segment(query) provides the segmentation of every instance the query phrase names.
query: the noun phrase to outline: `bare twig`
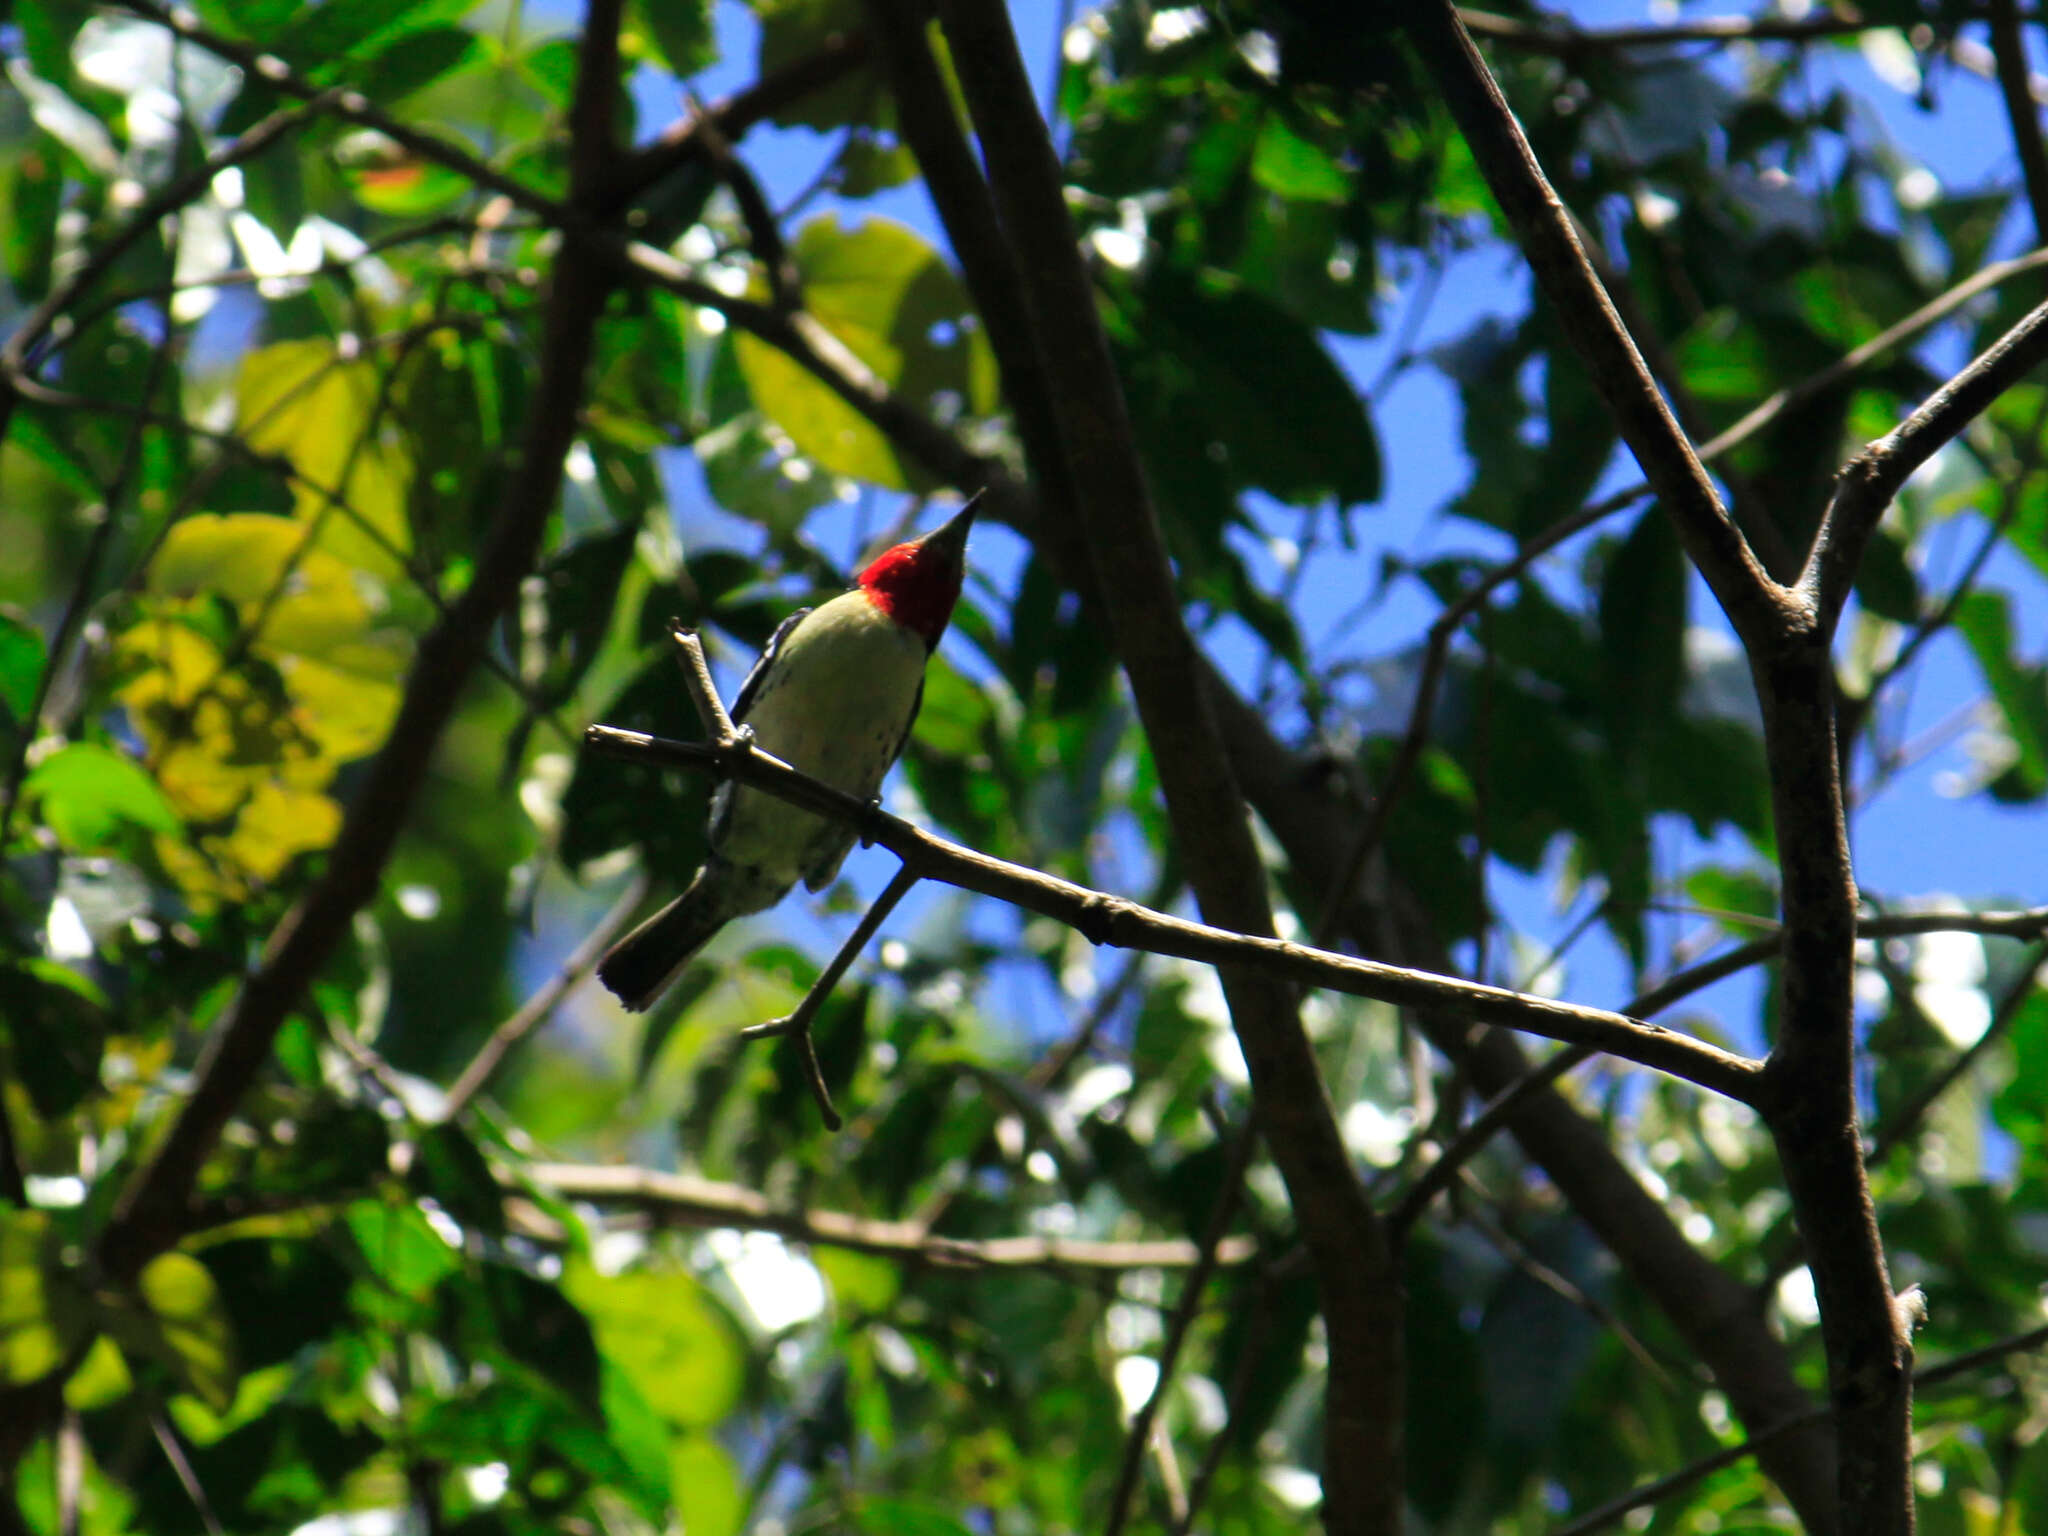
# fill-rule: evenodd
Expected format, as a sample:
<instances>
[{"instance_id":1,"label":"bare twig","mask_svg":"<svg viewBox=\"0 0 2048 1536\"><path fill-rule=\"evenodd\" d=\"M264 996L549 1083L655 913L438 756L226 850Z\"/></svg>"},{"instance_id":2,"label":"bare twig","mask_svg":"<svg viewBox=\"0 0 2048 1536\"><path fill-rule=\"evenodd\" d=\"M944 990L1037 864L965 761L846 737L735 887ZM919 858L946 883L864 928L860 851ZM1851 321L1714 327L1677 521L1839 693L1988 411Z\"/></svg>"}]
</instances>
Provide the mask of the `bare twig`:
<instances>
[{"instance_id":1,"label":"bare twig","mask_svg":"<svg viewBox=\"0 0 2048 1536\"><path fill-rule=\"evenodd\" d=\"M999 1268L1107 1270L1154 1268L1191 1269L1204 1262L1205 1249L1185 1240L1090 1241L1034 1236L970 1240L935 1236L921 1222L873 1219L836 1211L781 1206L750 1187L631 1166L542 1163L505 1175L506 1188L516 1190L524 1180L567 1199L639 1209L660 1220L693 1227L728 1227L771 1232L789 1239L952 1268ZM1233 1267L1253 1261L1257 1244L1250 1238L1227 1238L1215 1248L1216 1262Z\"/></svg>"},{"instance_id":2,"label":"bare twig","mask_svg":"<svg viewBox=\"0 0 2048 1536\"><path fill-rule=\"evenodd\" d=\"M689 696L708 740L723 750L731 748L737 740L737 732L713 680L698 632L677 620L671 620L670 633Z\"/></svg>"},{"instance_id":3,"label":"bare twig","mask_svg":"<svg viewBox=\"0 0 2048 1536\"><path fill-rule=\"evenodd\" d=\"M740 1031L743 1039L789 1036L799 1052L808 1085L828 1129L839 1130L843 1122L834 1108L817 1058L812 1032L814 1018L854 959L863 951L881 925L921 877L908 861L904 862L797 1006L788 1016Z\"/></svg>"},{"instance_id":4,"label":"bare twig","mask_svg":"<svg viewBox=\"0 0 2048 1536\"><path fill-rule=\"evenodd\" d=\"M1151 1392L1130 1423L1104 1529L1104 1536L1119 1536L1128 1518L1145 1447L1150 1440L1186 1340L1201 1309L1202 1299L1241 1196L1244 1175L1258 1140L1255 1128L1248 1123L1236 1133L1229 1151L1222 1188L1205 1229L1201 1245L1202 1259L1187 1277L1168 1326L1157 1363L1157 1375Z\"/></svg>"},{"instance_id":5,"label":"bare twig","mask_svg":"<svg viewBox=\"0 0 2048 1536\"><path fill-rule=\"evenodd\" d=\"M645 897L650 882L644 870L636 872L617 902L539 989L515 1012L500 1023L448 1090L442 1113L443 1121L455 1120L488 1083L513 1047L548 1019L573 987L592 970Z\"/></svg>"},{"instance_id":6,"label":"bare twig","mask_svg":"<svg viewBox=\"0 0 2048 1536\"><path fill-rule=\"evenodd\" d=\"M1843 469L1797 589L1816 605L1824 628L1831 630L1849 593L1867 543L1884 512L1909 476L2048 355L2048 303L2034 308L1969 365L1948 380L1901 425L1857 455Z\"/></svg>"}]
</instances>

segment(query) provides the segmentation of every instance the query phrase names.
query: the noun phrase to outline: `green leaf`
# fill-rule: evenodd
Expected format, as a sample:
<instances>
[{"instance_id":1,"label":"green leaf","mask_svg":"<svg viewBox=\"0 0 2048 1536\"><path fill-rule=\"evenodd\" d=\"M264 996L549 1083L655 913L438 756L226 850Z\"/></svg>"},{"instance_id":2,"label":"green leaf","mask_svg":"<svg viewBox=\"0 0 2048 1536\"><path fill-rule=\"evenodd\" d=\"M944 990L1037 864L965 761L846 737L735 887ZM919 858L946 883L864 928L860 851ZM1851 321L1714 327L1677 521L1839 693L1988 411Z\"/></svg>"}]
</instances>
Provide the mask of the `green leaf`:
<instances>
[{"instance_id":1,"label":"green leaf","mask_svg":"<svg viewBox=\"0 0 2048 1536\"><path fill-rule=\"evenodd\" d=\"M10 613L0 610L0 725L23 729L30 726L29 716L41 675L46 653L40 630Z\"/></svg>"},{"instance_id":2,"label":"green leaf","mask_svg":"<svg viewBox=\"0 0 2048 1536\"><path fill-rule=\"evenodd\" d=\"M1856 572L1855 589L1862 607L1877 617L1904 624L1913 624L1920 618L1921 600L1917 578L1908 562L1905 542L1887 530L1880 527L1869 540L1862 563Z\"/></svg>"},{"instance_id":3,"label":"green leaf","mask_svg":"<svg viewBox=\"0 0 2048 1536\"><path fill-rule=\"evenodd\" d=\"M863 1536L973 1536L970 1528L951 1515L935 1507L896 1498L869 1498L859 1501L855 1516L855 1529Z\"/></svg>"},{"instance_id":4,"label":"green leaf","mask_svg":"<svg viewBox=\"0 0 2048 1536\"><path fill-rule=\"evenodd\" d=\"M630 0L627 13L630 27L650 39L669 72L679 79L688 79L715 61L719 53L709 5L703 0Z\"/></svg>"},{"instance_id":5,"label":"green leaf","mask_svg":"<svg viewBox=\"0 0 2048 1536\"><path fill-rule=\"evenodd\" d=\"M867 26L867 14L859 0L759 0L755 7L760 25L756 77L768 78L787 66L813 58L830 39L856 34ZM801 92L780 103L771 120L779 127L806 127L824 131L856 123L876 125L888 99L883 83L871 64L852 69L824 88Z\"/></svg>"},{"instance_id":6,"label":"green leaf","mask_svg":"<svg viewBox=\"0 0 2048 1536\"><path fill-rule=\"evenodd\" d=\"M843 231L834 218L807 222L789 252L802 277L804 309L884 383L909 401L928 408L942 392L956 397L956 408L987 410L992 404L992 388L980 365L987 343L973 323L965 289L937 251L907 227L875 218ZM852 406L780 350L749 334L733 336L734 355L755 403L809 459L825 470L892 489L930 486L930 473L898 455L892 443Z\"/></svg>"},{"instance_id":7,"label":"green leaf","mask_svg":"<svg viewBox=\"0 0 2048 1536\"><path fill-rule=\"evenodd\" d=\"M459 1224L495 1238L503 1235L505 1231L502 1192L485 1159L466 1133L458 1125L443 1123L431 1127L419 1137L408 1179L421 1196L431 1198Z\"/></svg>"},{"instance_id":8,"label":"green leaf","mask_svg":"<svg viewBox=\"0 0 2048 1536\"><path fill-rule=\"evenodd\" d=\"M728 1452L707 1434L695 1433L675 1437L670 1451L668 1477L683 1530L690 1536L739 1536L748 1504L738 1470Z\"/></svg>"},{"instance_id":9,"label":"green leaf","mask_svg":"<svg viewBox=\"0 0 2048 1536\"><path fill-rule=\"evenodd\" d=\"M1377 438L1363 400L1313 332L1265 298L1241 288L1207 288L1176 272L1164 271L1125 298L1116 317L1119 361L1153 475L1187 491L1161 499L1186 511L1208 485L1226 496L1229 486L1258 489L1298 505L1332 497L1344 506L1374 500L1381 489Z\"/></svg>"},{"instance_id":10,"label":"green leaf","mask_svg":"<svg viewBox=\"0 0 2048 1536\"><path fill-rule=\"evenodd\" d=\"M212 1276L204 1264L190 1255L173 1251L150 1261L139 1278L133 1303L121 1302L106 1309L106 1326L128 1354L150 1357L167 1367L182 1386L218 1414L232 1406L239 1374L230 1324Z\"/></svg>"},{"instance_id":11,"label":"green leaf","mask_svg":"<svg viewBox=\"0 0 2048 1536\"><path fill-rule=\"evenodd\" d=\"M64 847L78 853L98 852L109 845L124 825L173 836L181 831L181 822L157 783L141 766L115 750L92 743L74 743L46 758L29 773L23 792L40 807L40 815Z\"/></svg>"},{"instance_id":12,"label":"green leaf","mask_svg":"<svg viewBox=\"0 0 2048 1536\"><path fill-rule=\"evenodd\" d=\"M2025 665L2013 654L2017 639L2011 619L2009 599L2003 592L1980 590L1967 594L1957 609L1955 623L1975 658L2019 754L2016 763L1991 788L1999 799L2033 800L2048 790L2048 680L2042 667Z\"/></svg>"},{"instance_id":13,"label":"green leaf","mask_svg":"<svg viewBox=\"0 0 2048 1536\"><path fill-rule=\"evenodd\" d=\"M110 1028L104 999L93 985L74 972L51 961L31 958L0 968L0 1020L11 1046L10 1061L38 1114L47 1119L69 1113L97 1086L102 1047Z\"/></svg>"},{"instance_id":14,"label":"green leaf","mask_svg":"<svg viewBox=\"0 0 2048 1536\"><path fill-rule=\"evenodd\" d=\"M1628 747L1667 728L1675 716L1684 675L1684 636L1686 631L1688 566L1669 519L1658 505L1650 506L1611 556L1602 580L1599 606L1605 685L1601 697L1615 742Z\"/></svg>"},{"instance_id":15,"label":"green leaf","mask_svg":"<svg viewBox=\"0 0 2048 1536\"><path fill-rule=\"evenodd\" d=\"M738 1328L695 1279L683 1271L641 1269L611 1276L600 1275L586 1260L574 1259L565 1266L562 1288L589 1320L602 1354L631 1380L647 1403L664 1419L679 1428L708 1428L722 1422L739 1402L748 1362Z\"/></svg>"},{"instance_id":16,"label":"green leaf","mask_svg":"<svg viewBox=\"0 0 2048 1536\"><path fill-rule=\"evenodd\" d=\"M1251 163L1252 175L1267 190L1283 198L1309 202L1344 203L1351 195L1351 178L1329 154L1295 133L1278 112L1268 117L1256 141Z\"/></svg>"},{"instance_id":17,"label":"green leaf","mask_svg":"<svg viewBox=\"0 0 2048 1536\"><path fill-rule=\"evenodd\" d=\"M38 1381L58 1368L89 1335L89 1304L62 1259L67 1240L45 1212L0 1207L0 1385L13 1386Z\"/></svg>"}]
</instances>

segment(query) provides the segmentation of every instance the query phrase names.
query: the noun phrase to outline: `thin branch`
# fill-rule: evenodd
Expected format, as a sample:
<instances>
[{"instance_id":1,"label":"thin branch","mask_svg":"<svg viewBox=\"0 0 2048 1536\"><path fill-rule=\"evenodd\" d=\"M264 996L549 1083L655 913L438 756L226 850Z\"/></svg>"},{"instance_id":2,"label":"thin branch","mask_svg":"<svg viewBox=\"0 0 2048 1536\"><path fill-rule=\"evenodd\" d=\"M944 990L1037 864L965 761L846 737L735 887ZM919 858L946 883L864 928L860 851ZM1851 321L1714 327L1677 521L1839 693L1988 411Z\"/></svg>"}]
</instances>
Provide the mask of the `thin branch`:
<instances>
[{"instance_id":1,"label":"thin branch","mask_svg":"<svg viewBox=\"0 0 2048 1536\"><path fill-rule=\"evenodd\" d=\"M798 1049L808 1085L828 1129L837 1131L843 1123L833 1106L815 1050L811 1027L816 1015L854 959L863 951L881 925L922 877L906 859L790 1015L740 1032L745 1039L789 1036Z\"/></svg>"},{"instance_id":2,"label":"thin branch","mask_svg":"<svg viewBox=\"0 0 2048 1536\"><path fill-rule=\"evenodd\" d=\"M232 40L204 28L195 12L163 6L154 0L114 0L120 8L155 23L212 54L234 64L282 94L310 103L319 102L321 111L376 131L418 158L450 169L473 183L497 193L552 227L567 221L564 207L517 179L503 173L452 140L414 128L377 108L367 97L354 90L324 90L293 71L286 63L256 47Z\"/></svg>"},{"instance_id":3,"label":"thin branch","mask_svg":"<svg viewBox=\"0 0 2048 1536\"><path fill-rule=\"evenodd\" d=\"M2038 942L2026 961L2021 972L1997 1006L1989 1023L1978 1039L1959 1052L1946 1068L1925 1084L1885 1118L1875 1134L1868 1159L1880 1164L1919 1124L1929 1109L1995 1045L2008 1031L2034 993L2044 964L2048 964L2048 941Z\"/></svg>"},{"instance_id":4,"label":"thin branch","mask_svg":"<svg viewBox=\"0 0 2048 1536\"><path fill-rule=\"evenodd\" d=\"M728 1227L771 1232L788 1239L951 1268L1118 1270L1153 1268L1193 1269L1204 1261L1204 1248L1184 1240L1087 1241L1035 1235L971 1240L931 1235L920 1222L873 1219L841 1212L780 1206L753 1188L632 1166L545 1164L530 1165L505 1178L508 1189L517 1189L524 1180L567 1199L638 1209L659 1220L689 1227ZM1258 1252L1254 1239L1229 1237L1216 1247L1216 1262L1233 1267L1253 1262Z\"/></svg>"},{"instance_id":5,"label":"thin branch","mask_svg":"<svg viewBox=\"0 0 2048 1536\"><path fill-rule=\"evenodd\" d=\"M725 749L595 725L585 735L589 746L608 755L673 765L732 779L856 828L862 837L895 853L919 874L1054 919L1081 932L1091 942L1173 956L1411 1007L1452 1011L1461 1016L1599 1049L1747 1102L1754 1091L1758 1064L1689 1036L1623 1015L1228 930L1166 914L958 845L800 773L744 740Z\"/></svg>"},{"instance_id":6,"label":"thin branch","mask_svg":"<svg viewBox=\"0 0 2048 1536\"><path fill-rule=\"evenodd\" d=\"M1781 589L1769 578L1723 506L1702 463L1678 425L1574 234L1570 216L1551 186L1505 100L1448 0L1430 0L1407 9L1407 27L1546 295L1558 311L1564 330L1678 532L1681 541L1740 635L1773 634L1783 619Z\"/></svg>"},{"instance_id":7,"label":"thin branch","mask_svg":"<svg viewBox=\"0 0 2048 1536\"><path fill-rule=\"evenodd\" d=\"M1768 16L1695 17L1662 24L1583 28L1555 17L1535 25L1498 13L1460 7L1457 16L1472 34L1519 51L1569 58L1600 51L1697 43L1779 42L1800 43L1844 36L1896 25L1859 16L1823 13L1797 19Z\"/></svg>"},{"instance_id":8,"label":"thin branch","mask_svg":"<svg viewBox=\"0 0 2048 1536\"><path fill-rule=\"evenodd\" d=\"M1881 517L1909 476L2048 356L2048 302L2034 308L1969 365L1948 380L1898 427L1845 464L1797 589L1816 604L1825 629L1831 630L1849 594L1865 548Z\"/></svg>"},{"instance_id":9,"label":"thin branch","mask_svg":"<svg viewBox=\"0 0 2048 1536\"><path fill-rule=\"evenodd\" d=\"M1515 1115L1527 1100L1551 1086L1596 1054L1590 1047L1574 1046L1555 1052L1540 1065L1501 1091L1445 1146L1439 1156L1398 1199L1387 1213L1387 1223L1398 1241L1403 1239L1437 1196L1455 1182L1464 1168Z\"/></svg>"},{"instance_id":10,"label":"thin branch","mask_svg":"<svg viewBox=\"0 0 2048 1536\"><path fill-rule=\"evenodd\" d=\"M1104 1536L1120 1536L1127 1520L1143 1457L1190 1331L1201 1309L1203 1296L1240 1200L1244 1176L1258 1139L1254 1126L1248 1123L1236 1133L1229 1151L1222 1188L1206 1226L1200 1247L1202 1257L1184 1283L1161 1348L1154 1387L1130 1423L1104 1529Z\"/></svg>"},{"instance_id":11,"label":"thin branch","mask_svg":"<svg viewBox=\"0 0 2048 1536\"><path fill-rule=\"evenodd\" d=\"M650 883L646 870L636 871L620 898L586 937L517 1011L500 1023L448 1090L441 1117L443 1121L454 1121L489 1082L513 1047L548 1019L570 991L593 969L644 899Z\"/></svg>"}]
</instances>

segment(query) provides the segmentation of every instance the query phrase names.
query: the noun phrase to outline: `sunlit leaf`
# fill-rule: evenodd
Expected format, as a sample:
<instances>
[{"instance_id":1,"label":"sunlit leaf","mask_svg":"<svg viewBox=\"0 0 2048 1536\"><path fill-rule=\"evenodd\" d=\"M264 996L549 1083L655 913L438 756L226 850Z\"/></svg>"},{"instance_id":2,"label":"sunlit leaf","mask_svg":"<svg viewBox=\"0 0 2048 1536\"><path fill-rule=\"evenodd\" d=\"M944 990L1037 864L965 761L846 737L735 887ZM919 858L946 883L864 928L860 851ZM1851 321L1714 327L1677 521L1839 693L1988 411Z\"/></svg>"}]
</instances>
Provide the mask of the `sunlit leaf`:
<instances>
[{"instance_id":1,"label":"sunlit leaf","mask_svg":"<svg viewBox=\"0 0 2048 1536\"><path fill-rule=\"evenodd\" d=\"M644 1399L666 1420L680 1427L702 1427L719 1423L737 1402L745 1374L745 1356L732 1323L689 1274L678 1271L634 1270L609 1277L579 1260L565 1269L564 1288L589 1318L604 1356L632 1380Z\"/></svg>"},{"instance_id":2,"label":"sunlit leaf","mask_svg":"<svg viewBox=\"0 0 2048 1536\"><path fill-rule=\"evenodd\" d=\"M75 743L42 760L30 773L23 788L39 804L43 818L67 849L90 853L106 846L124 824L171 835L180 829L179 817L156 782L132 759L108 747L92 743Z\"/></svg>"}]
</instances>

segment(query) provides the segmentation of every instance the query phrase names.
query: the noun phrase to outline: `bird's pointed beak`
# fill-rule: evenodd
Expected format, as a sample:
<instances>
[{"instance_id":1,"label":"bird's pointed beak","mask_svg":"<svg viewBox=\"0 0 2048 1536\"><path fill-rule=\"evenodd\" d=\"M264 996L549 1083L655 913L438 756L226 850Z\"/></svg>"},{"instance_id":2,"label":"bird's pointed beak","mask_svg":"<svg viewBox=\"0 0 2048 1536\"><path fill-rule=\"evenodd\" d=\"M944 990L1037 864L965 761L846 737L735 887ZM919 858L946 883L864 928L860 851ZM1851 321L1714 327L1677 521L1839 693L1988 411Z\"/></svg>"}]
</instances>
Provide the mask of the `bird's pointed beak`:
<instances>
[{"instance_id":1,"label":"bird's pointed beak","mask_svg":"<svg viewBox=\"0 0 2048 1536\"><path fill-rule=\"evenodd\" d=\"M985 491L977 491L954 516L917 542L924 548L947 555L953 559L964 563L964 548Z\"/></svg>"}]
</instances>

